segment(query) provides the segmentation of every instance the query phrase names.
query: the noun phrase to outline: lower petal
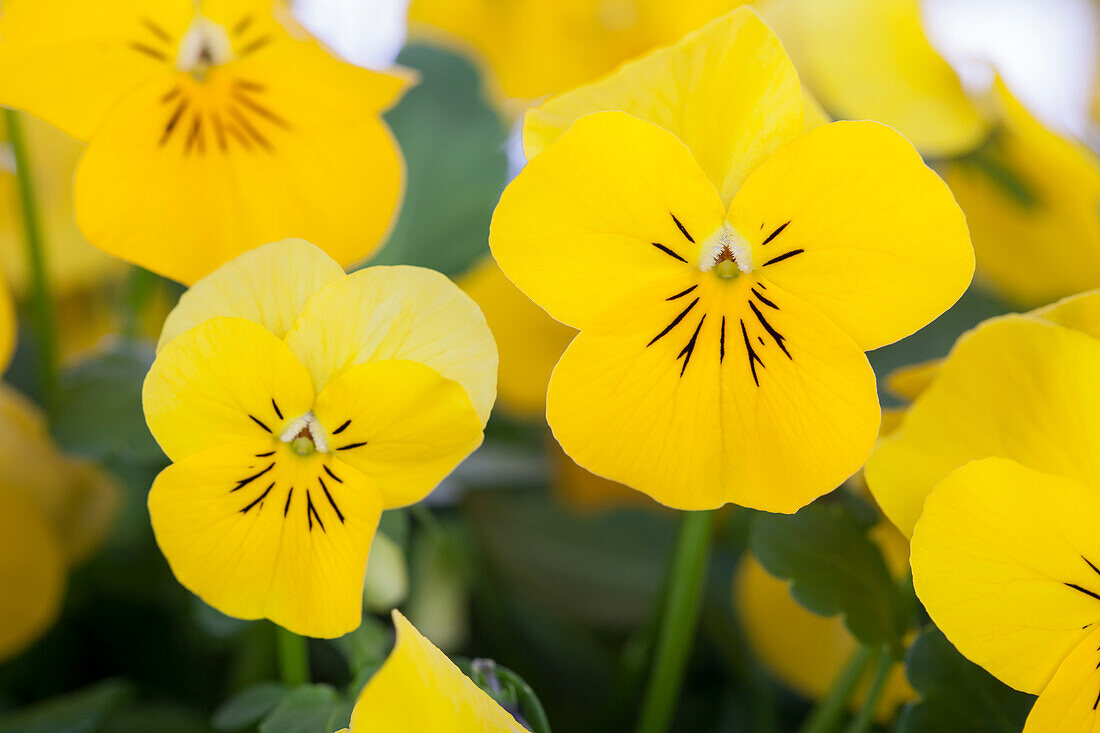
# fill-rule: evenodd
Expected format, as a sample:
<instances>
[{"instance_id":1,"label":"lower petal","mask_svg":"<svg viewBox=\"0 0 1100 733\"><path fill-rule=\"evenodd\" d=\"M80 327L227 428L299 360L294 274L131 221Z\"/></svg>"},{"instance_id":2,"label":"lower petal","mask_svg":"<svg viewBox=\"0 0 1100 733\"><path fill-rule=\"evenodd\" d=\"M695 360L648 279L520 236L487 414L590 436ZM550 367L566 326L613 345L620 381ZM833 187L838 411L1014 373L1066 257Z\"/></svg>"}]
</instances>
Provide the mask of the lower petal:
<instances>
[{"instance_id":1,"label":"lower petal","mask_svg":"<svg viewBox=\"0 0 1100 733\"><path fill-rule=\"evenodd\" d=\"M1096 628L1080 642L1058 668L1050 682L1039 696L1030 713L1024 728L1024 733L1046 733L1050 731L1085 733L1100 733L1100 637L1100 628Z\"/></svg>"}]
</instances>

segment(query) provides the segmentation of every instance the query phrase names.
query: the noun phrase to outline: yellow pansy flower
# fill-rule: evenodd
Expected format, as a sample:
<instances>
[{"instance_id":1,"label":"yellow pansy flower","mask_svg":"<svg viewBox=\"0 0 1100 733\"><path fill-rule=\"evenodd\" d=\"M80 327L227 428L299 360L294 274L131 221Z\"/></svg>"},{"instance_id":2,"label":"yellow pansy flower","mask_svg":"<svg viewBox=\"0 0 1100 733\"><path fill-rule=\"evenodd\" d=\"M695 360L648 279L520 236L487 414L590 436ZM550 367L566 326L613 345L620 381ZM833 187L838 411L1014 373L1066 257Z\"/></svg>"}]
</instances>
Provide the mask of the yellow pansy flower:
<instances>
[{"instance_id":1,"label":"yellow pansy flower","mask_svg":"<svg viewBox=\"0 0 1100 733\"><path fill-rule=\"evenodd\" d=\"M354 708L349 729L345 729L339 733L371 733L383 731L387 733L468 733L474 731L481 733L527 733L526 729L485 692L478 687L434 645L417 631L405 617L395 610L392 615L397 634L397 642L389 657L364 688Z\"/></svg>"},{"instance_id":2,"label":"yellow pansy flower","mask_svg":"<svg viewBox=\"0 0 1100 733\"><path fill-rule=\"evenodd\" d=\"M490 245L503 273L554 318L580 331L554 370L547 399L547 420L568 455L588 470L645 492L664 504L681 509L709 509L729 503L791 513L855 473L870 453L880 424L875 379L863 351L898 340L935 318L964 292L973 271L973 255L963 217L947 188L900 135L874 122L821 124L806 134L802 95L797 77L777 38L751 10L741 9L591 85L551 100L527 115L525 142L529 150L541 150L504 192L491 226Z\"/></svg>"},{"instance_id":3,"label":"yellow pansy flower","mask_svg":"<svg viewBox=\"0 0 1100 733\"><path fill-rule=\"evenodd\" d=\"M297 634L336 637L360 625L364 565L381 510L418 502L478 445L494 398L496 351L478 306L442 275L431 270L409 267L374 267L346 276L338 264L317 248L299 239L265 245L234 259L192 287L167 319L156 358L144 385L144 409L151 431L173 464L157 477L148 500L156 539L180 582L223 613L240 618L267 617Z\"/></svg>"},{"instance_id":4,"label":"yellow pansy flower","mask_svg":"<svg viewBox=\"0 0 1100 733\"><path fill-rule=\"evenodd\" d=\"M88 240L105 251L188 284L247 249L287 236L308 236L344 265L369 254L384 239L400 197L403 163L391 134L379 117L407 85L403 77L360 69L344 63L279 19L287 12L281 0L163 0L155 2L52 0L13 0L4 4L0 21L0 103L28 111L89 145L76 170L74 188L76 221Z\"/></svg>"},{"instance_id":5,"label":"yellow pansy flower","mask_svg":"<svg viewBox=\"0 0 1100 733\"><path fill-rule=\"evenodd\" d=\"M879 444L864 470L867 482L882 511L906 536L911 534L930 490L951 471L971 460L994 456L1015 460L1030 468L1085 480L1092 474L1092 440L1100 440L1100 424L1091 425L1087 400L1095 380L1089 363L1081 358L1074 345L1077 341L1100 343L1100 292L1089 292L1029 313L993 318L961 337L902 419L901 426Z\"/></svg>"}]
</instances>

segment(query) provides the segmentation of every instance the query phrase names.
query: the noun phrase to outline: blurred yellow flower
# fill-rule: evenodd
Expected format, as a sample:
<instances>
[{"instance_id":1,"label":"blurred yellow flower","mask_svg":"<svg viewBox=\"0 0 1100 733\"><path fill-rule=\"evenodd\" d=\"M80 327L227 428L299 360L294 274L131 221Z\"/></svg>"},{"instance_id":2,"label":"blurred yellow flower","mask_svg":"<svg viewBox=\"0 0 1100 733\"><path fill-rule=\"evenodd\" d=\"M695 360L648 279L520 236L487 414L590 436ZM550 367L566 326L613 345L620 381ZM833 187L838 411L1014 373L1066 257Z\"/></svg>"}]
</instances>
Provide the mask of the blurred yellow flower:
<instances>
[{"instance_id":1,"label":"blurred yellow flower","mask_svg":"<svg viewBox=\"0 0 1100 733\"><path fill-rule=\"evenodd\" d=\"M797 76L774 34L748 9L726 15L672 47L634 61L603 81L556 98L529 113L524 137L529 151L543 149L507 188L494 215L489 242L503 273L555 319L580 330L553 372L547 400L547 420L567 454L592 472L635 488L676 509L709 509L729 503L791 513L852 475L869 455L880 425L875 379L863 351L895 341L931 321L960 296L972 276L973 258L964 218L943 182L926 168L913 147L890 128L871 122L826 124L805 132L803 99ZM631 113L591 112L623 105Z\"/></svg>"},{"instance_id":2,"label":"blurred yellow flower","mask_svg":"<svg viewBox=\"0 0 1100 733\"><path fill-rule=\"evenodd\" d=\"M88 3L75 0L13 0L4 4L0 25L0 102L35 114L74 137L90 143L77 168L74 185L76 220L88 240L105 251L188 284L245 250L285 236L309 236L344 265L364 257L382 242L400 198L403 165L395 141L379 116L400 95L407 82L400 76L371 72L342 62L280 21L286 9L280 0L169 0L138 5L122 0Z\"/></svg>"},{"instance_id":3,"label":"blurred yellow flower","mask_svg":"<svg viewBox=\"0 0 1100 733\"><path fill-rule=\"evenodd\" d=\"M494 397L496 354L492 337L476 304L438 272L413 267L375 267L346 276L337 263L310 243L290 239L245 253L194 285L167 320L157 357L144 386L144 409L151 431L173 464L157 477L148 499L156 539L180 582L223 613L242 618L266 617L301 635L337 637L359 626L366 557L381 511L418 502L479 444Z\"/></svg>"},{"instance_id":4,"label":"blurred yellow flower","mask_svg":"<svg viewBox=\"0 0 1100 733\"><path fill-rule=\"evenodd\" d=\"M467 733L527 733L526 729L485 692L479 688L397 611L393 611L392 616L397 633L397 642L388 659L363 689L353 711L350 727L341 733Z\"/></svg>"}]
</instances>

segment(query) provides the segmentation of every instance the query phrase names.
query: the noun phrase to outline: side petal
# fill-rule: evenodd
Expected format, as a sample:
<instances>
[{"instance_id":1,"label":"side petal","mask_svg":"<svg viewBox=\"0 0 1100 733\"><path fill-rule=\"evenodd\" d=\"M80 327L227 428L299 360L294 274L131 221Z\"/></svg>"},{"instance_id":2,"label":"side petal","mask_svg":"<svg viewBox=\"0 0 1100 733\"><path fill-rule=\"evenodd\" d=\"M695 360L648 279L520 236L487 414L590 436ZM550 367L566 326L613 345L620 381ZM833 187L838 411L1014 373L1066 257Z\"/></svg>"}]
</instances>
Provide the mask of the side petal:
<instances>
[{"instance_id":1,"label":"side petal","mask_svg":"<svg viewBox=\"0 0 1100 733\"><path fill-rule=\"evenodd\" d=\"M1100 544L1094 530L1100 520L1100 499L1095 490L1070 480L1031 470L1011 460L989 458L969 463L950 474L930 494L913 533L911 556L915 590L934 621L960 652L1012 687L1031 693L1040 693L1062 662L1083 639L1095 633L1100 617Z\"/></svg>"},{"instance_id":2,"label":"side petal","mask_svg":"<svg viewBox=\"0 0 1100 733\"><path fill-rule=\"evenodd\" d=\"M868 350L896 341L930 322L958 300L973 277L974 257L964 216L945 183L925 165L912 145L891 129L875 122L842 122L823 125L777 151L749 177L729 208L728 221L753 246L753 259L769 278L817 308Z\"/></svg>"},{"instance_id":3,"label":"side petal","mask_svg":"<svg viewBox=\"0 0 1100 733\"><path fill-rule=\"evenodd\" d=\"M6 371L15 349L17 333L17 321L14 302L6 281L5 282L0 274L0 374Z\"/></svg>"},{"instance_id":4,"label":"side petal","mask_svg":"<svg viewBox=\"0 0 1100 733\"><path fill-rule=\"evenodd\" d=\"M1058 668L1048 685L1043 689L1031 710L1024 727L1024 733L1046 733L1050 731L1072 731L1096 733L1100 731L1100 628L1094 628L1092 632L1080 642Z\"/></svg>"},{"instance_id":5,"label":"side petal","mask_svg":"<svg viewBox=\"0 0 1100 733\"><path fill-rule=\"evenodd\" d=\"M832 489L858 470L870 453L880 422L874 375L863 353L851 339L807 304L771 284L764 284L768 305L750 294L750 285L763 295L759 281L726 283L710 277L685 296L686 280L647 290L613 308L575 338L552 374L547 401L547 418L557 440L572 459L588 470L646 493L663 504L684 510L711 509L729 502L773 512L793 512Z\"/></svg>"},{"instance_id":6,"label":"side petal","mask_svg":"<svg viewBox=\"0 0 1100 733\"><path fill-rule=\"evenodd\" d=\"M274 450L263 440L215 446L169 466L157 477L149 495L149 511L157 541L179 582L223 614L246 619L267 618L300 635L333 638L353 630L361 623L362 585L370 544L381 514L381 503L372 483L341 460L318 453L303 458L284 445ZM326 482L327 469L341 478L340 482Z\"/></svg>"},{"instance_id":7,"label":"side petal","mask_svg":"<svg viewBox=\"0 0 1100 733\"><path fill-rule=\"evenodd\" d=\"M625 65L604 79L555 97L527 113L524 126L525 153L530 161L583 115L599 111L620 110L665 128L687 144L727 204L748 174L777 147L802 133L804 124L802 90L794 67L776 36L751 8L741 7L717 19L670 47L659 49Z\"/></svg>"},{"instance_id":8,"label":"side petal","mask_svg":"<svg viewBox=\"0 0 1100 733\"><path fill-rule=\"evenodd\" d=\"M406 506L422 499L449 473L482 442L482 423L463 386L419 362L391 359L360 364L345 371L318 395L314 409L318 421L329 429L329 449L366 476L378 487L385 509Z\"/></svg>"},{"instance_id":9,"label":"side petal","mask_svg":"<svg viewBox=\"0 0 1100 733\"><path fill-rule=\"evenodd\" d=\"M486 733L525 733L525 729L495 701L468 678L438 649L424 638L399 612L394 611L392 615L397 632L397 642L387 661L371 679L360 695L353 712L350 729L351 733L371 733L375 731L390 733L464 733L471 730Z\"/></svg>"},{"instance_id":10,"label":"side petal","mask_svg":"<svg viewBox=\"0 0 1100 733\"><path fill-rule=\"evenodd\" d=\"M332 258L315 246L303 240L291 239L265 245L240 255L197 282L183 294L165 321L158 344L158 351L176 337L205 321L217 317L236 317L248 319L264 326L280 339L287 334L309 301L324 285L344 277L344 271Z\"/></svg>"},{"instance_id":11,"label":"side petal","mask_svg":"<svg viewBox=\"0 0 1100 733\"><path fill-rule=\"evenodd\" d=\"M646 284L695 269L704 242L721 227L723 214L720 198L686 146L669 131L621 112L603 112L583 117L545 152L529 162L504 192L492 219L489 247L505 275L555 319L580 329L610 306Z\"/></svg>"},{"instance_id":12,"label":"side petal","mask_svg":"<svg viewBox=\"0 0 1100 733\"><path fill-rule=\"evenodd\" d=\"M168 457L175 460L222 443L258 439L275 442L289 423L311 409L314 397L308 374L284 343L259 324L240 318L216 318L204 322L174 340L162 349L145 380L143 390L143 407L150 430Z\"/></svg>"},{"instance_id":13,"label":"side petal","mask_svg":"<svg viewBox=\"0 0 1100 733\"><path fill-rule=\"evenodd\" d=\"M477 304L442 274L426 268L400 266L366 268L325 287L311 300L285 341L308 369L318 393L348 368L371 360L404 359L420 362L464 387L484 425L495 401L497 353L493 337Z\"/></svg>"},{"instance_id":14,"label":"side petal","mask_svg":"<svg viewBox=\"0 0 1100 733\"><path fill-rule=\"evenodd\" d=\"M928 493L947 473L972 460L994 456L1015 460L1032 469L1076 479L1090 486L1100 486L1100 455L1093 448L1100 440L1100 392L1097 388L1095 364L1100 363L1100 344L1090 336L1028 316L1008 316L989 321L960 338L935 380L914 402L897 431L882 440L865 468L867 483L881 509L902 532L910 535Z\"/></svg>"}]
</instances>

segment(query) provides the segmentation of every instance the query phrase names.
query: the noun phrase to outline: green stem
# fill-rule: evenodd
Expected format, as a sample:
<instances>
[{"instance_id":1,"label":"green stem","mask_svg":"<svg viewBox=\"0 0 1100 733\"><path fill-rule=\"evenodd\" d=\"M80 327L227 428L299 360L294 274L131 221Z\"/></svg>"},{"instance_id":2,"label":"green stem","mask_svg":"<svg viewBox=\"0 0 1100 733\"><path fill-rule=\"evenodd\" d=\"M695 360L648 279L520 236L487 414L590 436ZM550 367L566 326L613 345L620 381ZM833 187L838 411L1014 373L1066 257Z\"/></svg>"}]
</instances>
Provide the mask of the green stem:
<instances>
[{"instance_id":1,"label":"green stem","mask_svg":"<svg viewBox=\"0 0 1100 733\"><path fill-rule=\"evenodd\" d=\"M846 733L869 733L873 724L876 710L887 680L895 663L894 658L885 647L880 653L874 677L865 699L857 716L846 729Z\"/></svg>"},{"instance_id":2,"label":"green stem","mask_svg":"<svg viewBox=\"0 0 1100 733\"><path fill-rule=\"evenodd\" d=\"M17 185L21 207L31 292L32 307L38 339L39 376L42 402L49 412L53 408L56 395L58 364L58 346L56 320L52 295L46 265L46 256L30 160L28 156L21 120L14 110L4 109L8 137L15 163Z\"/></svg>"},{"instance_id":3,"label":"green stem","mask_svg":"<svg viewBox=\"0 0 1100 733\"><path fill-rule=\"evenodd\" d=\"M309 661L307 639L278 626L276 626L276 641L278 662L281 678L284 684L292 687L309 683L310 679Z\"/></svg>"},{"instance_id":4,"label":"green stem","mask_svg":"<svg viewBox=\"0 0 1100 733\"><path fill-rule=\"evenodd\" d=\"M837 677L827 697L820 702L800 729L800 733L832 733L838 726L844 714L848 702L863 676L875 652L869 647L861 646L854 654L846 666Z\"/></svg>"},{"instance_id":5,"label":"green stem","mask_svg":"<svg viewBox=\"0 0 1100 733\"><path fill-rule=\"evenodd\" d=\"M544 709L539 699L530 686L518 675L511 670L498 665L495 670L499 680L511 686L516 692L519 699L520 707L525 720L532 726L533 733L551 733L551 728Z\"/></svg>"},{"instance_id":6,"label":"green stem","mask_svg":"<svg viewBox=\"0 0 1100 733\"><path fill-rule=\"evenodd\" d=\"M637 733L664 733L669 730L675 713L687 664L696 634L714 523L714 511L684 512L670 569L661 623L645 697L636 729Z\"/></svg>"}]
</instances>

